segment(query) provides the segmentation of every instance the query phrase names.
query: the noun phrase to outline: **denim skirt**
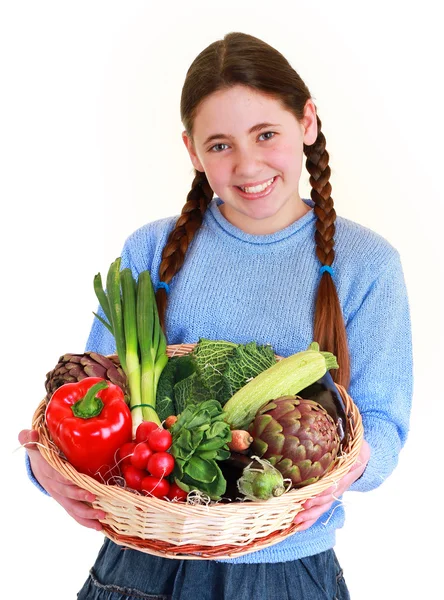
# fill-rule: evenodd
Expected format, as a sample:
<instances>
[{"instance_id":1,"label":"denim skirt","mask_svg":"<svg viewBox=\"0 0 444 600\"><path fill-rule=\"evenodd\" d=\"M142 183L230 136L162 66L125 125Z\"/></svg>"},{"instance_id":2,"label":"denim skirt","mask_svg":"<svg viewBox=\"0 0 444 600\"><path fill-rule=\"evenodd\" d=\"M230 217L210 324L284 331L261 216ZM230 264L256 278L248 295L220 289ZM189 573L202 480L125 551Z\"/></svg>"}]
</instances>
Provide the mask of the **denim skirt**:
<instances>
[{"instance_id":1,"label":"denim skirt","mask_svg":"<svg viewBox=\"0 0 444 600\"><path fill-rule=\"evenodd\" d=\"M87 580L77 596L78 600L299 600L350 600L342 571L333 549L299 560L277 563L236 564L201 560L186 560L162 558L122 547L106 539Z\"/></svg>"}]
</instances>

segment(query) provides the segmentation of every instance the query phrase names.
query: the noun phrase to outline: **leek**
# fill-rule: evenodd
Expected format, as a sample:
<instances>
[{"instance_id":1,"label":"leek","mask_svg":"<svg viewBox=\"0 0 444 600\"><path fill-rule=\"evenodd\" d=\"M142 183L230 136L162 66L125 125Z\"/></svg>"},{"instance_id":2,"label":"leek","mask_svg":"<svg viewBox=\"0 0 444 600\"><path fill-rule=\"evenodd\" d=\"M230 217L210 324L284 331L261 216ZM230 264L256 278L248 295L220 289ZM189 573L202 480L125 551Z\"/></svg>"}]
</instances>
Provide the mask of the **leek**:
<instances>
[{"instance_id":1,"label":"leek","mask_svg":"<svg viewBox=\"0 0 444 600\"><path fill-rule=\"evenodd\" d=\"M120 256L110 266L107 277L107 292L103 288L101 276L97 274L94 279L94 289L106 319L95 313L94 314L114 336L117 354L122 367L127 377L130 390L130 406L132 414L133 437L138 426L143 420L161 423L156 411L156 394L159 377L168 360L166 339L160 325L154 291L149 271L140 272L138 282L134 279L131 270L127 268L120 271L121 261Z\"/></svg>"},{"instance_id":2,"label":"leek","mask_svg":"<svg viewBox=\"0 0 444 600\"><path fill-rule=\"evenodd\" d=\"M160 375L168 360L166 353L166 340L160 325L152 282L148 271L144 271L139 274L137 297L137 333L139 342L141 361L141 392L143 420L153 420L153 413L158 417L155 411L157 383Z\"/></svg>"},{"instance_id":3,"label":"leek","mask_svg":"<svg viewBox=\"0 0 444 600\"><path fill-rule=\"evenodd\" d=\"M141 403L141 371L139 358L137 332L135 327L136 321L136 283L133 278L132 273L130 269L125 269L120 272L123 307L123 315L126 357L125 358L127 368L126 372L130 389L130 403L133 425L133 433L143 419Z\"/></svg>"}]
</instances>

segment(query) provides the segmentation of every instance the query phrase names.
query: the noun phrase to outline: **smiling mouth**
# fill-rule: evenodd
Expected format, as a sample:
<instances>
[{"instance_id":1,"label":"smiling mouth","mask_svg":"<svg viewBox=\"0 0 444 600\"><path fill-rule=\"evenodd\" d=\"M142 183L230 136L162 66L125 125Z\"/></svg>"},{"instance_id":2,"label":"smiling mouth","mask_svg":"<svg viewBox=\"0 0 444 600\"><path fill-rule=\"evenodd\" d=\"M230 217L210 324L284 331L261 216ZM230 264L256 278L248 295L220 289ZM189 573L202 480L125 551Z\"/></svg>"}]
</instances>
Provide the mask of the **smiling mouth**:
<instances>
[{"instance_id":1,"label":"smiling mouth","mask_svg":"<svg viewBox=\"0 0 444 600\"><path fill-rule=\"evenodd\" d=\"M263 191L273 184L273 183L276 178L276 176L275 176L265 182L264 183L253 186L235 186L237 187L244 192L253 194L255 193L259 193Z\"/></svg>"}]
</instances>

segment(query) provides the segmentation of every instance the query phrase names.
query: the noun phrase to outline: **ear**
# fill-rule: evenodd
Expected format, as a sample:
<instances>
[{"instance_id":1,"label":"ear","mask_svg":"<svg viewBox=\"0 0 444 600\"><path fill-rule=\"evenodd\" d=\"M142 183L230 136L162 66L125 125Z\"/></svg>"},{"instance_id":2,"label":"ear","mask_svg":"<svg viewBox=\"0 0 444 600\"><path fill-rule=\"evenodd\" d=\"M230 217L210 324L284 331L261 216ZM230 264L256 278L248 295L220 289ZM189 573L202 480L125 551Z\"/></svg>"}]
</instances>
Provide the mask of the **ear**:
<instances>
[{"instance_id":1,"label":"ear","mask_svg":"<svg viewBox=\"0 0 444 600\"><path fill-rule=\"evenodd\" d=\"M309 145L313 144L316 140L318 133L317 121L316 108L312 100L308 99L305 105L304 110L304 115L301 124L303 128L304 132L303 141L305 145Z\"/></svg>"},{"instance_id":2,"label":"ear","mask_svg":"<svg viewBox=\"0 0 444 600\"><path fill-rule=\"evenodd\" d=\"M189 154L191 161L195 169L201 172L204 172L204 169L195 151L194 145L191 137L189 137L185 130L182 134L182 138L185 145Z\"/></svg>"}]
</instances>

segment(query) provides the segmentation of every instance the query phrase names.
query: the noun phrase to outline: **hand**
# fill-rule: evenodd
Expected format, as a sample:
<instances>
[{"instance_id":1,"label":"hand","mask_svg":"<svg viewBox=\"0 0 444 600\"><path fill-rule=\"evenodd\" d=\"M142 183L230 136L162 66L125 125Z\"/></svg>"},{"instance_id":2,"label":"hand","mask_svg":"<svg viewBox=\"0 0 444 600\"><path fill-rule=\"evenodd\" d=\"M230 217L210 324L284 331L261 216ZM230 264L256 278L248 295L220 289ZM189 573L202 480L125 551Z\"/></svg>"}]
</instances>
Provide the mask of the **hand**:
<instances>
[{"instance_id":1,"label":"hand","mask_svg":"<svg viewBox=\"0 0 444 600\"><path fill-rule=\"evenodd\" d=\"M30 460L32 470L35 477L40 484L66 511L71 516L80 524L86 527L98 530L102 530L102 525L98 519L104 519L106 515L104 511L95 509L89 506L86 502L92 502L96 499L95 495L82 489L64 477L48 464L39 451L36 442L38 442L38 432L34 430L22 430L18 437L20 443L26 447Z\"/></svg>"},{"instance_id":2,"label":"hand","mask_svg":"<svg viewBox=\"0 0 444 600\"><path fill-rule=\"evenodd\" d=\"M371 452L370 447L367 442L363 440L359 456L348 473L339 480L336 485L332 486L314 498L304 501L304 510L297 515L293 522L301 525L297 531L302 531L307 529L316 522L321 515L330 509L334 501L340 497L363 473L367 465Z\"/></svg>"}]
</instances>

